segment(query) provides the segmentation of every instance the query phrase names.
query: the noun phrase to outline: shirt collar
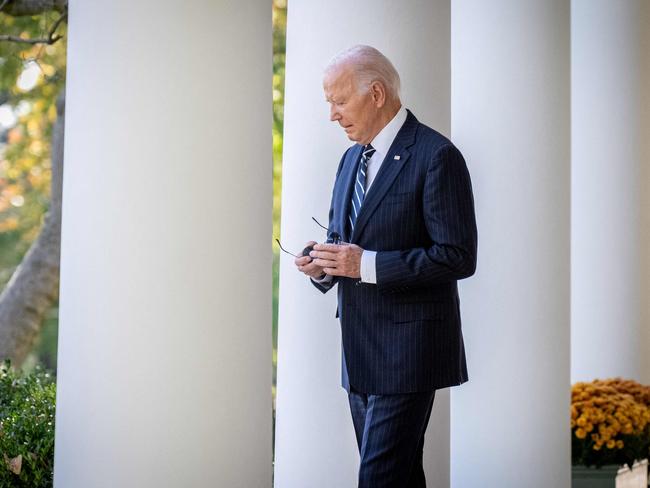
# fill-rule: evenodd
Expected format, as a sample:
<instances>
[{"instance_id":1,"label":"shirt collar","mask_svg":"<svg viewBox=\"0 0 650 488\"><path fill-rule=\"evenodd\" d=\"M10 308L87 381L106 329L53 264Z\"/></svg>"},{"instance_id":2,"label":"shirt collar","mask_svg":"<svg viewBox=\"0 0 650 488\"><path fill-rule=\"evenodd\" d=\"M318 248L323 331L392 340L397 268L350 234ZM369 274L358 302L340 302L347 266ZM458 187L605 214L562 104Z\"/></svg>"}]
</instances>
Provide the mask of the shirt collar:
<instances>
[{"instance_id":1,"label":"shirt collar","mask_svg":"<svg viewBox=\"0 0 650 488\"><path fill-rule=\"evenodd\" d=\"M402 126L406 120L407 116L407 112L404 106L402 104L397 113L375 137L371 142L371 144L376 151L382 155L386 155L396 136Z\"/></svg>"}]
</instances>

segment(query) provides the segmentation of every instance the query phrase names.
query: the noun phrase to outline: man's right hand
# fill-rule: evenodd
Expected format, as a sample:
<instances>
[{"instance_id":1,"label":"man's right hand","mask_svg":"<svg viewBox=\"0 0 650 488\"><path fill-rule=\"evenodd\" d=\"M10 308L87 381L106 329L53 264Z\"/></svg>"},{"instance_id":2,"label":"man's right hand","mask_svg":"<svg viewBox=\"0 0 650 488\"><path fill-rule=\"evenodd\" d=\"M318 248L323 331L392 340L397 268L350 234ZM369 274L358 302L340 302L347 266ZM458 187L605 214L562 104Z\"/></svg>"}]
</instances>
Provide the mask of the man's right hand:
<instances>
[{"instance_id":1,"label":"man's right hand","mask_svg":"<svg viewBox=\"0 0 650 488\"><path fill-rule=\"evenodd\" d=\"M309 277L318 278L324 277L325 273L322 269L324 268L313 263L313 258L309 256L301 256L295 258L294 262L299 270ZM318 243L315 241L310 241L306 243L305 247L312 246Z\"/></svg>"}]
</instances>

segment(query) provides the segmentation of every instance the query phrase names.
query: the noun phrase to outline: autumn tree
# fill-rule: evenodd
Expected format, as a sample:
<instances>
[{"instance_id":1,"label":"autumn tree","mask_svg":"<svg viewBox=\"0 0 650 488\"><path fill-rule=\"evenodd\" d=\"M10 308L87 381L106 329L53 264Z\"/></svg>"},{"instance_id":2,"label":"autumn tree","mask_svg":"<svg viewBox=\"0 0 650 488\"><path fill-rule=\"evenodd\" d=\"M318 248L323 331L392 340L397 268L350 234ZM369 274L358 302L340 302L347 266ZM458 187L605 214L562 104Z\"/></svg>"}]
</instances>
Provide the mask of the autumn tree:
<instances>
[{"instance_id":1,"label":"autumn tree","mask_svg":"<svg viewBox=\"0 0 650 488\"><path fill-rule=\"evenodd\" d=\"M0 295L0 358L10 358L14 367L22 364L39 336L46 314L57 303L59 285L64 123L67 13L67 0L0 0L0 249L0 268L10 270L10 274L0 278L5 287Z\"/></svg>"}]
</instances>

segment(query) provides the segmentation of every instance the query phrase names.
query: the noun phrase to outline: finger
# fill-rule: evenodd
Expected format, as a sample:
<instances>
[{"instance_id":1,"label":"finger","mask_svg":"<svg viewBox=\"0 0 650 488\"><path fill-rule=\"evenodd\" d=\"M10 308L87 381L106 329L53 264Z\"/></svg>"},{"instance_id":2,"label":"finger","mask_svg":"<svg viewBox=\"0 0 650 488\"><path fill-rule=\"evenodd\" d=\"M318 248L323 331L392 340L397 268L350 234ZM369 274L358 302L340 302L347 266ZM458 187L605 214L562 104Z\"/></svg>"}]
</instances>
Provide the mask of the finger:
<instances>
[{"instance_id":1,"label":"finger","mask_svg":"<svg viewBox=\"0 0 650 488\"><path fill-rule=\"evenodd\" d=\"M338 266L338 262L334 260L329 260L317 258L316 257L312 263L316 265L325 268L325 267L329 267L334 268Z\"/></svg>"},{"instance_id":2,"label":"finger","mask_svg":"<svg viewBox=\"0 0 650 488\"><path fill-rule=\"evenodd\" d=\"M295 261L294 261L296 265L301 266L305 265L311 262L312 262L312 258L309 256L303 256L296 258Z\"/></svg>"},{"instance_id":3,"label":"finger","mask_svg":"<svg viewBox=\"0 0 650 488\"><path fill-rule=\"evenodd\" d=\"M308 241L305 246L305 247L309 247L309 246L317 244L317 242L315 241Z\"/></svg>"},{"instance_id":4,"label":"finger","mask_svg":"<svg viewBox=\"0 0 650 488\"><path fill-rule=\"evenodd\" d=\"M343 247L337 244L328 244L324 243L322 244L318 244L314 245L314 250L320 251L339 252L341 247Z\"/></svg>"},{"instance_id":5,"label":"finger","mask_svg":"<svg viewBox=\"0 0 650 488\"><path fill-rule=\"evenodd\" d=\"M295 263L298 265L304 265L310 263L312 260L313 259L309 256L300 256L295 259Z\"/></svg>"},{"instance_id":6,"label":"finger","mask_svg":"<svg viewBox=\"0 0 650 488\"><path fill-rule=\"evenodd\" d=\"M303 265L303 268L307 271L313 271L317 269L322 268L313 261L305 265Z\"/></svg>"},{"instance_id":7,"label":"finger","mask_svg":"<svg viewBox=\"0 0 650 488\"><path fill-rule=\"evenodd\" d=\"M336 276L341 276L344 274L336 268L326 267L322 269L326 274Z\"/></svg>"},{"instance_id":8,"label":"finger","mask_svg":"<svg viewBox=\"0 0 650 488\"><path fill-rule=\"evenodd\" d=\"M324 259L333 260L337 259L337 254L335 253L324 251L311 251L309 255L311 256L311 257Z\"/></svg>"},{"instance_id":9,"label":"finger","mask_svg":"<svg viewBox=\"0 0 650 488\"><path fill-rule=\"evenodd\" d=\"M300 266L299 265L298 270L303 273L309 275L318 272L318 274L322 274L322 271L320 271L322 268L318 266L315 266L310 263L311 264Z\"/></svg>"}]
</instances>

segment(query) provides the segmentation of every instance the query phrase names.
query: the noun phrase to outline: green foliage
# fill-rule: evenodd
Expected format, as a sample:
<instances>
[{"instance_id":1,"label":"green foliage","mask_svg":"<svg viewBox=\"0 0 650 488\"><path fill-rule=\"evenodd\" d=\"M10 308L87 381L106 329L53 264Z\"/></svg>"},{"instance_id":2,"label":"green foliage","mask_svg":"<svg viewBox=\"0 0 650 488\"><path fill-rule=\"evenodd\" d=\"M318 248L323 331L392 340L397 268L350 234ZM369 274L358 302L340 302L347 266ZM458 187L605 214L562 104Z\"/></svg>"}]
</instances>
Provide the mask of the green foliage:
<instances>
[{"instance_id":1,"label":"green foliage","mask_svg":"<svg viewBox=\"0 0 650 488\"><path fill-rule=\"evenodd\" d=\"M14 487L29 488L51 487L53 481L56 384L53 375L39 366L30 374L21 374L13 371L9 360L5 360L0 367L0 486L4 488ZM20 466L16 463L20 459Z\"/></svg>"},{"instance_id":2,"label":"green foliage","mask_svg":"<svg viewBox=\"0 0 650 488\"><path fill-rule=\"evenodd\" d=\"M65 22L58 25L57 34L65 37L52 45L31 45L7 41L0 43L0 109L16 114L15 124L0 129L0 287L5 286L37 236L50 203L51 169L51 142L52 128L56 118L55 101L65 84L67 47L66 42L67 27ZM0 33L27 38L45 38L60 15L54 11L35 16L14 17L0 13ZM45 332L39 339L34 351L23 365L27 369L36 362L45 364L54 370L56 366L56 350L58 323L57 303L48 314ZM25 82L30 73L32 77L32 83Z\"/></svg>"},{"instance_id":3,"label":"green foliage","mask_svg":"<svg viewBox=\"0 0 650 488\"><path fill-rule=\"evenodd\" d=\"M2 69L0 71L0 92L9 91L10 101L16 102L27 99L53 98L63 85L65 78L65 58L66 48L65 39L63 39L51 45L31 45L8 41L0 42L0 56ZM37 38L46 37L47 33L61 14L54 12L47 12L37 16L12 17L4 14L0 14L0 33L29 38ZM26 64L36 60L41 66L44 78L37 86L27 92L21 90L16 83ZM56 32L65 37L67 33L66 24L62 23Z\"/></svg>"},{"instance_id":4,"label":"green foliage","mask_svg":"<svg viewBox=\"0 0 650 488\"><path fill-rule=\"evenodd\" d=\"M287 11L286 2L279 0L274 0L273 5L273 232L274 236L279 237L280 233L281 182L282 174L283 122L284 94L286 38L286 21ZM277 244L273 241L274 248L277 253Z\"/></svg>"},{"instance_id":5,"label":"green foliage","mask_svg":"<svg viewBox=\"0 0 650 488\"><path fill-rule=\"evenodd\" d=\"M599 451L593 450L593 443L583 441L572 435L572 465L592 466L599 467L610 465L621 466L625 464L631 469L635 461L644 459L650 457L650 426L647 426L642 434L638 435L629 435L621 434L616 438L623 441L624 447L620 449L609 449L605 448Z\"/></svg>"},{"instance_id":6,"label":"green foliage","mask_svg":"<svg viewBox=\"0 0 650 488\"><path fill-rule=\"evenodd\" d=\"M66 67L66 45L65 38L52 45L31 45L6 41L0 43L0 106L17 114L16 124L3 130L0 136L0 142L6 143L0 148L0 285L5 285L38 233L49 204L51 175L50 144L52 127L56 118L55 99L64 87ZM14 17L0 13L0 33L29 38L46 37L49 30L59 16L55 11L36 16ZM30 73L36 76L35 84L25 85L25 75ZM58 34L66 35L66 26L63 22L57 30Z\"/></svg>"},{"instance_id":7,"label":"green foliage","mask_svg":"<svg viewBox=\"0 0 650 488\"><path fill-rule=\"evenodd\" d=\"M287 4L282 0L273 0L273 7L273 236L280 238L280 222L282 179L283 118L285 66ZM273 238L273 264L272 268L273 280L273 347L275 352L277 346L278 306L279 271L279 249ZM273 379L274 389L276 382L276 362L274 358Z\"/></svg>"}]
</instances>

